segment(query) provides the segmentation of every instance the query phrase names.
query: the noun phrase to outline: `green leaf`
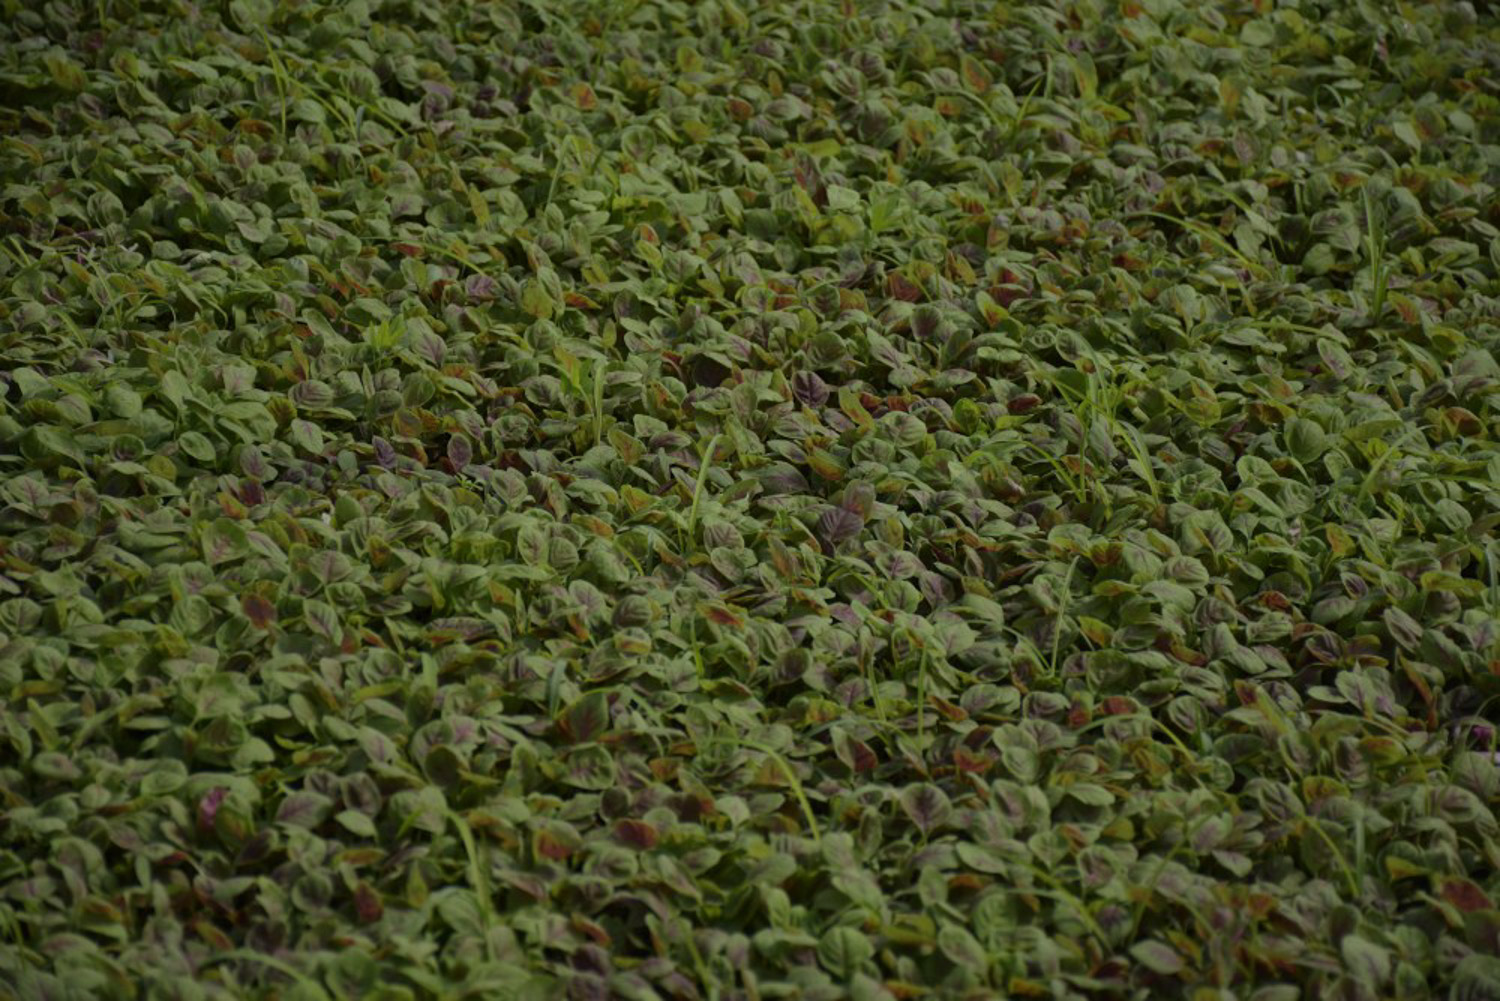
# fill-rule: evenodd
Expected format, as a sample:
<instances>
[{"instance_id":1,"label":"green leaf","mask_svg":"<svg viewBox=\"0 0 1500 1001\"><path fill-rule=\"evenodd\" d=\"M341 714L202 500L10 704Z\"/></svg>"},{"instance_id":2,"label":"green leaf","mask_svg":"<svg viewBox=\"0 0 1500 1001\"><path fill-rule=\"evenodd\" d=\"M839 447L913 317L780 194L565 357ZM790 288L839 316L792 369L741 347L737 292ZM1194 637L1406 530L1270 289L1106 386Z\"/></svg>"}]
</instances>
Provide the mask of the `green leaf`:
<instances>
[{"instance_id":1,"label":"green leaf","mask_svg":"<svg viewBox=\"0 0 1500 1001\"><path fill-rule=\"evenodd\" d=\"M298 121L314 125L320 125L326 122L326 113L322 104L315 100L304 98L292 101L290 105L291 116Z\"/></svg>"},{"instance_id":2,"label":"green leaf","mask_svg":"<svg viewBox=\"0 0 1500 1001\"><path fill-rule=\"evenodd\" d=\"M1275 40L1275 27L1268 20L1256 18L1245 22L1239 33L1239 41L1245 45L1253 47L1264 47L1272 45Z\"/></svg>"},{"instance_id":3,"label":"green leaf","mask_svg":"<svg viewBox=\"0 0 1500 1001\"><path fill-rule=\"evenodd\" d=\"M343 634L339 615L333 607L325 602L314 599L305 599L303 603L303 614L307 627L314 633L331 643L336 644L341 642Z\"/></svg>"},{"instance_id":4,"label":"green leaf","mask_svg":"<svg viewBox=\"0 0 1500 1001\"><path fill-rule=\"evenodd\" d=\"M1181 955L1168 945L1156 939L1148 939L1136 943L1129 948L1130 955L1148 969L1155 973L1165 975L1174 975L1182 972L1186 967Z\"/></svg>"},{"instance_id":5,"label":"green leaf","mask_svg":"<svg viewBox=\"0 0 1500 1001\"><path fill-rule=\"evenodd\" d=\"M203 555L209 564L214 565L234 560L243 557L249 550L248 536L244 528L231 519L219 517L204 530L202 538Z\"/></svg>"},{"instance_id":6,"label":"green leaf","mask_svg":"<svg viewBox=\"0 0 1500 1001\"><path fill-rule=\"evenodd\" d=\"M128 386L118 383L112 383L106 389L104 395L105 404L108 410L116 416L125 419L131 419L136 417L141 413L143 405L141 395Z\"/></svg>"},{"instance_id":7,"label":"green leaf","mask_svg":"<svg viewBox=\"0 0 1500 1001\"><path fill-rule=\"evenodd\" d=\"M829 972L846 981L859 972L874 957L875 949L866 936L856 929L846 926L838 926L828 930L818 941L817 950L818 962Z\"/></svg>"},{"instance_id":8,"label":"green leaf","mask_svg":"<svg viewBox=\"0 0 1500 1001\"><path fill-rule=\"evenodd\" d=\"M211 995L294 998L895 997L1498 998L1495 862L1500 638L1500 372L1494 302L1499 265L1493 4L872 2L11 3L4 18L0 211L0 977L17 996Z\"/></svg>"},{"instance_id":9,"label":"green leaf","mask_svg":"<svg viewBox=\"0 0 1500 1001\"><path fill-rule=\"evenodd\" d=\"M1088 806L1097 807L1106 807L1112 805L1115 801L1115 797L1103 787L1095 784L1087 783L1074 783L1067 787L1066 794L1071 798Z\"/></svg>"},{"instance_id":10,"label":"green leaf","mask_svg":"<svg viewBox=\"0 0 1500 1001\"><path fill-rule=\"evenodd\" d=\"M1391 128L1396 137L1414 152L1419 152L1422 147L1422 141L1416 129L1411 122L1404 120L1399 120L1391 124Z\"/></svg>"},{"instance_id":11,"label":"green leaf","mask_svg":"<svg viewBox=\"0 0 1500 1001\"><path fill-rule=\"evenodd\" d=\"M1500 996L1500 958L1488 955L1475 953L1464 956L1454 968L1450 997L1453 1001L1487 1001Z\"/></svg>"},{"instance_id":12,"label":"green leaf","mask_svg":"<svg viewBox=\"0 0 1500 1001\"><path fill-rule=\"evenodd\" d=\"M164 398L174 405L180 413L183 409L190 390L190 385L181 373L175 370L167 370L161 377L158 390Z\"/></svg>"},{"instance_id":13,"label":"green leaf","mask_svg":"<svg viewBox=\"0 0 1500 1001\"><path fill-rule=\"evenodd\" d=\"M1292 417L1286 423L1284 433L1284 441L1289 452L1301 462L1308 463L1321 456L1327 446L1327 437L1322 427L1315 422L1304 418Z\"/></svg>"},{"instance_id":14,"label":"green leaf","mask_svg":"<svg viewBox=\"0 0 1500 1001\"><path fill-rule=\"evenodd\" d=\"M189 456L203 463L212 463L217 458L219 451L205 436L197 432L189 431L181 435L178 439L179 447Z\"/></svg>"},{"instance_id":15,"label":"green leaf","mask_svg":"<svg viewBox=\"0 0 1500 1001\"><path fill-rule=\"evenodd\" d=\"M290 425L291 440L307 452L319 455L323 453L325 446L323 432L315 423L301 419L294 419Z\"/></svg>"},{"instance_id":16,"label":"green leaf","mask_svg":"<svg viewBox=\"0 0 1500 1001\"><path fill-rule=\"evenodd\" d=\"M1194 511L1183 520L1181 537L1183 552L1192 555L1201 552L1221 553L1230 551L1234 544L1234 538L1230 530L1218 513L1211 511Z\"/></svg>"},{"instance_id":17,"label":"green leaf","mask_svg":"<svg viewBox=\"0 0 1500 1001\"><path fill-rule=\"evenodd\" d=\"M976 938L965 929L955 924L944 923L938 932L937 939L938 948L948 960L961 967L982 975L989 967L990 958Z\"/></svg>"},{"instance_id":18,"label":"green leaf","mask_svg":"<svg viewBox=\"0 0 1500 1001\"><path fill-rule=\"evenodd\" d=\"M521 307L528 314L538 319L551 317L557 305L542 283L536 278L526 280L521 297Z\"/></svg>"},{"instance_id":19,"label":"green leaf","mask_svg":"<svg viewBox=\"0 0 1500 1001\"><path fill-rule=\"evenodd\" d=\"M276 814L276 823L309 829L316 828L333 813L333 801L327 796L306 789L292 793L283 800Z\"/></svg>"},{"instance_id":20,"label":"green leaf","mask_svg":"<svg viewBox=\"0 0 1500 1001\"><path fill-rule=\"evenodd\" d=\"M1370 990L1377 990L1386 982L1391 972L1391 958L1389 950L1355 934L1344 936L1340 943L1340 951L1345 966L1356 981Z\"/></svg>"},{"instance_id":21,"label":"green leaf","mask_svg":"<svg viewBox=\"0 0 1500 1001\"><path fill-rule=\"evenodd\" d=\"M335 820L346 830L359 837L373 838L377 837L377 831L372 819L365 814L352 810L343 810L336 815Z\"/></svg>"}]
</instances>

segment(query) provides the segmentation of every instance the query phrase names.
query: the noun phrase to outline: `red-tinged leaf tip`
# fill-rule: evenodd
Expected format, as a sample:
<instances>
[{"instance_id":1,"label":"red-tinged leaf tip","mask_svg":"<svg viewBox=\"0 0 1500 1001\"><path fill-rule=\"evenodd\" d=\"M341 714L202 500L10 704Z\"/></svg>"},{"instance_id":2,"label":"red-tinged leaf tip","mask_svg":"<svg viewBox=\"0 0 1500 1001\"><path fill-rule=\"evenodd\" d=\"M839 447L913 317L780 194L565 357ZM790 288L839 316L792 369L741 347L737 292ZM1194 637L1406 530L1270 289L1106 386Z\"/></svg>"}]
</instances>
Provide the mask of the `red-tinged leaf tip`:
<instances>
[{"instance_id":1,"label":"red-tinged leaf tip","mask_svg":"<svg viewBox=\"0 0 1500 1001\"><path fill-rule=\"evenodd\" d=\"M1443 899L1461 911L1466 913L1491 909L1493 905L1489 897L1482 888L1470 880L1459 878L1449 878L1442 883L1440 892Z\"/></svg>"}]
</instances>

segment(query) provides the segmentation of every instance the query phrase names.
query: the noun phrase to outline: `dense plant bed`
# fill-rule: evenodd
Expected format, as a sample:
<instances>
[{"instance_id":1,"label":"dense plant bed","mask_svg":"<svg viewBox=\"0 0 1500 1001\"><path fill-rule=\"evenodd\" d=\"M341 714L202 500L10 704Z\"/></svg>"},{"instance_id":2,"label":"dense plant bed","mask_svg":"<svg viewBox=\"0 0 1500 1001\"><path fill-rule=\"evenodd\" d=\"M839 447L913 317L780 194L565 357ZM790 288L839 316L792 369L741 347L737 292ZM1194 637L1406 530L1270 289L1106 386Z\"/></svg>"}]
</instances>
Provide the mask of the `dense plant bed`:
<instances>
[{"instance_id":1,"label":"dense plant bed","mask_svg":"<svg viewBox=\"0 0 1500 1001\"><path fill-rule=\"evenodd\" d=\"M0 45L0 995L28 999L1170 999L1499 999L1500 367L1500 26L1487 3L805 0L5 2Z\"/></svg>"}]
</instances>

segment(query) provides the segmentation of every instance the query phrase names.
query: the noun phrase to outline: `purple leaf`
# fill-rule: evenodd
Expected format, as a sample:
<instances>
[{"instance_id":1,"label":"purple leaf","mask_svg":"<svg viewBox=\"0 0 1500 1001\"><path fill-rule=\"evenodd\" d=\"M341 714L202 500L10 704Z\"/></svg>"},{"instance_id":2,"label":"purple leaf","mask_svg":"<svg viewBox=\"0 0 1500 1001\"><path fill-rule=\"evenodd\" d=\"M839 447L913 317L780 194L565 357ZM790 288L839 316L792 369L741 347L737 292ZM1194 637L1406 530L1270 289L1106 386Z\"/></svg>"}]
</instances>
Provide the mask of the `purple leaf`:
<instances>
[{"instance_id":1,"label":"purple leaf","mask_svg":"<svg viewBox=\"0 0 1500 1001\"><path fill-rule=\"evenodd\" d=\"M227 796L228 790L223 787L215 787L207 792L202 798L198 806L198 823L201 830L212 830L219 807Z\"/></svg>"},{"instance_id":2,"label":"purple leaf","mask_svg":"<svg viewBox=\"0 0 1500 1001\"><path fill-rule=\"evenodd\" d=\"M318 793L304 790L292 793L282 802L276 817L276 822L312 829L322 823L331 813L333 804L329 798Z\"/></svg>"},{"instance_id":3,"label":"purple leaf","mask_svg":"<svg viewBox=\"0 0 1500 1001\"><path fill-rule=\"evenodd\" d=\"M871 484L861 481L855 481L845 488L840 508L856 514L862 521L869 518L873 511L875 503L875 490Z\"/></svg>"},{"instance_id":4,"label":"purple leaf","mask_svg":"<svg viewBox=\"0 0 1500 1001\"><path fill-rule=\"evenodd\" d=\"M559 721L559 728L568 739L575 743L588 743L608 728L610 723L609 703L607 696L603 693L596 692L585 696L566 709Z\"/></svg>"},{"instance_id":5,"label":"purple leaf","mask_svg":"<svg viewBox=\"0 0 1500 1001\"><path fill-rule=\"evenodd\" d=\"M446 345L442 338L430 331L423 331L413 338L415 351L435 367L441 367L446 354Z\"/></svg>"},{"instance_id":6,"label":"purple leaf","mask_svg":"<svg viewBox=\"0 0 1500 1001\"><path fill-rule=\"evenodd\" d=\"M428 626L429 636L458 639L468 642L493 632L494 626L478 618L458 616L434 619Z\"/></svg>"},{"instance_id":7,"label":"purple leaf","mask_svg":"<svg viewBox=\"0 0 1500 1001\"><path fill-rule=\"evenodd\" d=\"M832 547L859 534L864 524L863 518L858 514L842 507L827 507L817 520L817 534L826 544Z\"/></svg>"},{"instance_id":8,"label":"purple leaf","mask_svg":"<svg viewBox=\"0 0 1500 1001\"><path fill-rule=\"evenodd\" d=\"M473 275L465 282L465 291L468 298L475 301L487 301L495 298L498 292L498 283L492 278L486 275Z\"/></svg>"},{"instance_id":9,"label":"purple leaf","mask_svg":"<svg viewBox=\"0 0 1500 1001\"><path fill-rule=\"evenodd\" d=\"M920 572L918 576L918 588L924 599L935 608L945 606L953 600L953 593L951 584L946 578L934 572Z\"/></svg>"},{"instance_id":10,"label":"purple leaf","mask_svg":"<svg viewBox=\"0 0 1500 1001\"><path fill-rule=\"evenodd\" d=\"M951 804L947 795L938 786L928 783L906 787L900 795L900 805L924 836L947 821L951 813Z\"/></svg>"},{"instance_id":11,"label":"purple leaf","mask_svg":"<svg viewBox=\"0 0 1500 1001\"><path fill-rule=\"evenodd\" d=\"M808 372L800 372L791 380L791 385L795 398L806 406L816 408L826 403L830 395L828 386L816 373Z\"/></svg>"},{"instance_id":12,"label":"purple leaf","mask_svg":"<svg viewBox=\"0 0 1500 1001\"><path fill-rule=\"evenodd\" d=\"M761 484L768 494L805 494L809 489L808 483L801 471L786 463L779 463L766 468L760 475Z\"/></svg>"},{"instance_id":13,"label":"purple leaf","mask_svg":"<svg viewBox=\"0 0 1500 1001\"><path fill-rule=\"evenodd\" d=\"M473 457L473 448L467 436L463 434L455 434L450 436L447 448L447 456L455 472L460 472L469 465Z\"/></svg>"},{"instance_id":14,"label":"purple leaf","mask_svg":"<svg viewBox=\"0 0 1500 1001\"><path fill-rule=\"evenodd\" d=\"M372 442L377 463L385 469L392 469L396 466L397 455L392 445L385 438L376 436Z\"/></svg>"},{"instance_id":15,"label":"purple leaf","mask_svg":"<svg viewBox=\"0 0 1500 1001\"><path fill-rule=\"evenodd\" d=\"M911 321L911 330L914 335L924 339L929 338L937 331L942 319L941 313L932 304L925 304L914 309Z\"/></svg>"},{"instance_id":16,"label":"purple leaf","mask_svg":"<svg viewBox=\"0 0 1500 1001\"><path fill-rule=\"evenodd\" d=\"M241 469L246 476L262 481L270 479L271 470L259 448L252 446L247 446L240 451L239 458Z\"/></svg>"},{"instance_id":17,"label":"purple leaf","mask_svg":"<svg viewBox=\"0 0 1500 1001\"><path fill-rule=\"evenodd\" d=\"M834 619L854 629L859 627L861 623L860 615L847 603L841 603L830 605L828 609L830 616Z\"/></svg>"}]
</instances>

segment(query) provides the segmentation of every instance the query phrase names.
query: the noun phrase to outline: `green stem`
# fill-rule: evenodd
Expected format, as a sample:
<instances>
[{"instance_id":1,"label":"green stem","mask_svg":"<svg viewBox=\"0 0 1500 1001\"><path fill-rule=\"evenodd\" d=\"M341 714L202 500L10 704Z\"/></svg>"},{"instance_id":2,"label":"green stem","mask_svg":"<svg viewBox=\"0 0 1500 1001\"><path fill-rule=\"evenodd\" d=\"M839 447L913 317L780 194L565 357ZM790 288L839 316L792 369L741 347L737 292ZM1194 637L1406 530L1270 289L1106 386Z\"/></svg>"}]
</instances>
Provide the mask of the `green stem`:
<instances>
[{"instance_id":1,"label":"green stem","mask_svg":"<svg viewBox=\"0 0 1500 1001\"><path fill-rule=\"evenodd\" d=\"M687 524L688 543L695 538L696 527L702 494L709 471L711 467L715 449L722 435L716 433L710 440L700 459L700 468L695 487Z\"/></svg>"},{"instance_id":2,"label":"green stem","mask_svg":"<svg viewBox=\"0 0 1500 1001\"><path fill-rule=\"evenodd\" d=\"M1060 643L1067 610L1071 596L1071 583L1079 557L1075 556L1070 562L1068 571L1065 577L1061 599L1059 605L1058 620L1054 630L1050 666L1050 672L1055 678L1057 670L1057 661L1060 650Z\"/></svg>"},{"instance_id":3,"label":"green stem","mask_svg":"<svg viewBox=\"0 0 1500 1001\"><path fill-rule=\"evenodd\" d=\"M1387 291L1388 277L1384 263L1386 236L1383 217L1378 220L1367 186L1362 189L1366 226L1366 240L1367 254L1369 258L1372 287L1372 319L1378 320L1382 311Z\"/></svg>"},{"instance_id":4,"label":"green stem","mask_svg":"<svg viewBox=\"0 0 1500 1001\"><path fill-rule=\"evenodd\" d=\"M477 845L470 827L463 817L450 809L447 814L457 830L462 841L469 861L470 877L476 895L485 941L485 951L491 963L496 961L491 931L493 922L493 905L486 874L480 859Z\"/></svg>"},{"instance_id":5,"label":"green stem","mask_svg":"<svg viewBox=\"0 0 1500 1001\"><path fill-rule=\"evenodd\" d=\"M216 963L231 961L244 961L257 963L286 975L315 998L326 1000L330 995L317 981L285 962L272 956L246 949L235 949L224 952L214 953L201 964L205 967Z\"/></svg>"},{"instance_id":6,"label":"green stem","mask_svg":"<svg viewBox=\"0 0 1500 1001\"><path fill-rule=\"evenodd\" d=\"M597 447L601 442L603 433L604 415L603 411L604 379L607 363L603 358L596 360L593 375L593 405L594 443Z\"/></svg>"},{"instance_id":7,"label":"green stem","mask_svg":"<svg viewBox=\"0 0 1500 1001\"><path fill-rule=\"evenodd\" d=\"M705 743L714 744L722 743L737 747L745 747L768 756L779 766L790 786L803 812L813 839L815 843L821 844L821 830L801 782L786 760L775 750L766 745L745 737L738 736L733 738L709 738Z\"/></svg>"}]
</instances>

